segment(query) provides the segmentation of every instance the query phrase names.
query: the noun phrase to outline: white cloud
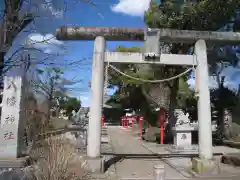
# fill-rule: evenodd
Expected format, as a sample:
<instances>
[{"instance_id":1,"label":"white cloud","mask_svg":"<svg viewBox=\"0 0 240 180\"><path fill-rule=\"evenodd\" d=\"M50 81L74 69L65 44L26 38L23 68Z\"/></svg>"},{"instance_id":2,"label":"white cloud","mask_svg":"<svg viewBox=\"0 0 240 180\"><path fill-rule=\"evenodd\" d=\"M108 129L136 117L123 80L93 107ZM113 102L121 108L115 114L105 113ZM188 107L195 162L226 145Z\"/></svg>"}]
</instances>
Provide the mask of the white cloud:
<instances>
[{"instance_id":1,"label":"white cloud","mask_svg":"<svg viewBox=\"0 0 240 180\"><path fill-rule=\"evenodd\" d=\"M89 91L86 95L82 96L80 96L80 98L82 105L81 103L82 107L89 107L90 106L91 98L91 94L90 96Z\"/></svg>"},{"instance_id":2,"label":"white cloud","mask_svg":"<svg viewBox=\"0 0 240 180\"><path fill-rule=\"evenodd\" d=\"M81 97L82 100L88 100L90 98L88 97Z\"/></svg>"},{"instance_id":3,"label":"white cloud","mask_svg":"<svg viewBox=\"0 0 240 180\"><path fill-rule=\"evenodd\" d=\"M52 34L48 34L44 35L38 33L34 33L29 35L26 41L26 45L30 47L34 47L34 48L42 50L45 53L49 54L53 54L58 53L58 54L63 52L63 41L60 41L55 38Z\"/></svg>"},{"instance_id":4,"label":"white cloud","mask_svg":"<svg viewBox=\"0 0 240 180\"><path fill-rule=\"evenodd\" d=\"M112 11L117 13L121 13L133 16L143 16L145 11L148 10L150 3L151 0L119 0L119 3L112 6L111 9Z\"/></svg>"}]
</instances>

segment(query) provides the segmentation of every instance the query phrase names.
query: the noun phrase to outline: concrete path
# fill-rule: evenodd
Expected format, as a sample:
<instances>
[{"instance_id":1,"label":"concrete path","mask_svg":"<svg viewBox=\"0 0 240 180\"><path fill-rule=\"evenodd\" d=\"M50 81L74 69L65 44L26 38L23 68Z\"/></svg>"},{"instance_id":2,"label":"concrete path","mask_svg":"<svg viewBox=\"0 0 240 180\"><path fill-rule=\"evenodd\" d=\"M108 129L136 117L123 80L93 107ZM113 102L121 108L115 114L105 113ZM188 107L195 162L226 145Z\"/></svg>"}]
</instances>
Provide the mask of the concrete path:
<instances>
[{"instance_id":1,"label":"concrete path","mask_svg":"<svg viewBox=\"0 0 240 180\"><path fill-rule=\"evenodd\" d=\"M166 178L177 179L188 179L164 162L159 159L155 157L149 157L154 154L142 145L142 141L137 137L133 136L131 130L125 130L117 126L108 126L108 132L114 153L123 156L127 155L129 157L119 159L115 164L116 174L118 179L129 179L127 180L134 179L153 179L153 172L154 166L159 164L163 164L166 172Z\"/></svg>"},{"instance_id":2,"label":"concrete path","mask_svg":"<svg viewBox=\"0 0 240 180\"><path fill-rule=\"evenodd\" d=\"M143 180L143 179L148 180L153 179L153 172L154 166L160 164L164 165L166 179L202 179L203 177L196 177L194 178L190 172L191 162L191 158L156 158L157 154L170 154L172 153L166 150L166 145L163 146L155 143L152 143L140 140L136 128L133 133L131 128L127 129L122 128L118 126L107 126L106 129L110 140L111 148L111 152L115 154L115 160L110 167L111 169L115 169L114 173L116 174L115 179L119 180L121 179L132 180L130 179ZM219 179L232 180L236 180L240 179L240 170L239 168L223 164L218 160L216 165L219 169L217 174L213 174L209 176L205 176L204 179L207 180ZM216 153L219 152L224 153L235 152L239 152L238 149L223 147L222 145L217 147L213 147L213 151ZM214 157L217 159L219 157Z\"/></svg>"}]
</instances>

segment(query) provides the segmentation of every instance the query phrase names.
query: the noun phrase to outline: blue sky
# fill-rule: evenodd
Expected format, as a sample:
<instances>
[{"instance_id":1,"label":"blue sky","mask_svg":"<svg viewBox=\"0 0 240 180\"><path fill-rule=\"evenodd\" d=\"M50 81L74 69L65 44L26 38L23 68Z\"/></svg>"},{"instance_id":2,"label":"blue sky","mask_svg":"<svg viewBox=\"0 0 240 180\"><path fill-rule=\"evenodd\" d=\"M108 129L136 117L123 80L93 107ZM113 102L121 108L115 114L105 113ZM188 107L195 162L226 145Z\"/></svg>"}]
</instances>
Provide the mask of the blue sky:
<instances>
[{"instance_id":1,"label":"blue sky","mask_svg":"<svg viewBox=\"0 0 240 180\"><path fill-rule=\"evenodd\" d=\"M91 67L93 51L93 42L89 41L58 41L53 36L56 28L66 25L71 26L71 25L78 26L106 26L129 27L144 27L144 24L142 16L144 11L147 3L143 0L144 3L140 3L138 7L131 5L135 0L129 1L131 6L136 9L129 9L129 13L131 11L132 15L121 13L122 9L125 9L125 3L121 3L117 0L106 0L92 1L96 3L96 8L86 3L82 3L78 1L67 1L67 7L62 0L33 0L33 4L37 3L37 9L26 4L24 9L31 9L31 11L39 16L27 29L25 32L19 35L9 53L9 56L17 49L25 44L25 46L41 49L44 53L51 54L51 62L53 59L58 62L55 64L68 64L73 62L77 62L75 66L71 65L66 65L64 68L66 79L82 80L82 82L75 85L71 94L81 99L83 106L89 106L91 93L88 87L88 83L91 78ZM141 43L127 42L107 42L107 49L114 49L120 45L128 46L141 45ZM42 59L46 56L32 51L33 56L37 56L38 59Z\"/></svg>"},{"instance_id":2,"label":"blue sky","mask_svg":"<svg viewBox=\"0 0 240 180\"><path fill-rule=\"evenodd\" d=\"M91 96L90 90L88 87L88 83L91 78L91 65L93 50L93 41L59 41L55 39L53 35L56 28L65 25L72 26L70 25L79 26L104 26L127 27L144 27L143 16L144 11L148 9L150 0L93 0L96 4L96 8L88 4L72 0L73 1L68 0L66 5L63 0L31 0L37 4L36 6L26 4L24 7L39 16L27 29L27 32L23 32L16 40L13 47L9 53L10 54L16 50L20 46L26 46L40 49L45 53L50 54L51 60L62 66L65 72L66 79L82 80L82 82L75 85L71 95L75 96L81 99L83 106L88 106L90 102ZM142 45L142 43L132 42L107 42L107 48L112 50L121 45L130 47L133 46ZM36 52L32 52L33 55L40 59L46 56ZM231 70L226 69L224 74L228 74L234 72ZM214 79L211 79L210 85L214 85ZM193 78L189 82L192 86L194 83ZM235 81L239 79L235 74ZM237 84L231 82L235 86Z\"/></svg>"}]
</instances>

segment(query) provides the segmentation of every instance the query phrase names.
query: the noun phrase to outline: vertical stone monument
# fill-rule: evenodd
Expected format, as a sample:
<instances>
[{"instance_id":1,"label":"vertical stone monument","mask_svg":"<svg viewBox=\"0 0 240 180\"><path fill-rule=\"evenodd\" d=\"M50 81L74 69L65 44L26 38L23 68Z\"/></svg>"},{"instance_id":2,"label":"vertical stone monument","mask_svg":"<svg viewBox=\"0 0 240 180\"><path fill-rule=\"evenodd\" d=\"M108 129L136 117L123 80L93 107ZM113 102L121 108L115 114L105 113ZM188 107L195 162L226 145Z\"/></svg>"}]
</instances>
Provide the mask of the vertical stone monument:
<instances>
[{"instance_id":1,"label":"vertical stone monument","mask_svg":"<svg viewBox=\"0 0 240 180\"><path fill-rule=\"evenodd\" d=\"M0 162L2 158L3 159L15 159L21 156L22 154L22 150L27 147L26 146L24 132L25 124L24 111L23 94L24 96L23 89L23 81L21 77L17 76L18 77L5 77L4 80L4 86L2 102L2 107L0 137Z\"/></svg>"}]
</instances>

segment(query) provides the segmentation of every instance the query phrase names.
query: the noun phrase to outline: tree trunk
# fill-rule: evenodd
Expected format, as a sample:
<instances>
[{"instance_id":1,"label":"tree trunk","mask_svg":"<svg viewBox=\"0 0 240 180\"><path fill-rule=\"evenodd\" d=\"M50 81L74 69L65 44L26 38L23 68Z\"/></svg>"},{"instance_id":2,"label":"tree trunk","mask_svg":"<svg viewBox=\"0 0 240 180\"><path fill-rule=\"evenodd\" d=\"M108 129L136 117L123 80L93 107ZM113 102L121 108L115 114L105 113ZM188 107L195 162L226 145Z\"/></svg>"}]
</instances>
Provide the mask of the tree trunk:
<instances>
[{"instance_id":1,"label":"tree trunk","mask_svg":"<svg viewBox=\"0 0 240 180\"><path fill-rule=\"evenodd\" d=\"M177 99L176 99L179 86L179 79L175 79L174 81L173 79L173 83L170 91L170 104L168 110L169 117L168 118L168 122L166 130L167 139L168 143L172 143L173 141L173 133L172 128L175 124L176 122L176 118L174 114L174 110L176 109L177 105Z\"/></svg>"},{"instance_id":2,"label":"tree trunk","mask_svg":"<svg viewBox=\"0 0 240 180\"><path fill-rule=\"evenodd\" d=\"M224 136L224 110L222 107L218 109L218 119L217 117L218 121L217 119L218 131L218 135L221 140Z\"/></svg>"},{"instance_id":3,"label":"tree trunk","mask_svg":"<svg viewBox=\"0 0 240 180\"><path fill-rule=\"evenodd\" d=\"M228 139L230 139L232 136L232 112L230 110L226 109L224 109L223 117L224 123L223 133L225 138Z\"/></svg>"},{"instance_id":4,"label":"tree trunk","mask_svg":"<svg viewBox=\"0 0 240 180\"><path fill-rule=\"evenodd\" d=\"M51 97L49 97L48 101L48 105L47 118L47 125L51 125L50 126L52 125L51 118L51 116L52 104L53 98Z\"/></svg>"},{"instance_id":5,"label":"tree trunk","mask_svg":"<svg viewBox=\"0 0 240 180\"><path fill-rule=\"evenodd\" d=\"M226 109L225 109L224 105L225 101L224 103L221 99L221 97L225 95L223 92L224 86L225 76L220 77L220 73L222 70L221 68L221 70L217 76L217 81L219 89L220 93L219 91L219 97L217 98L220 98L219 111L218 123L220 132L219 133L221 134L221 138L226 138L227 134L225 134L226 125L225 122L225 117L226 119L228 112L227 114L228 110Z\"/></svg>"},{"instance_id":6,"label":"tree trunk","mask_svg":"<svg viewBox=\"0 0 240 180\"><path fill-rule=\"evenodd\" d=\"M3 76L4 62L4 58L6 53L4 49L5 41L6 34L5 30L6 22L5 24L5 19L3 19L3 21L0 25L0 91L4 90L3 89Z\"/></svg>"},{"instance_id":7,"label":"tree trunk","mask_svg":"<svg viewBox=\"0 0 240 180\"><path fill-rule=\"evenodd\" d=\"M175 79L174 81L173 79L173 83L170 93L170 98L169 113L169 123L171 126L172 128L175 125L176 121L176 119L174 115L174 110L176 109L177 105L177 96L179 85L179 79Z\"/></svg>"}]
</instances>

